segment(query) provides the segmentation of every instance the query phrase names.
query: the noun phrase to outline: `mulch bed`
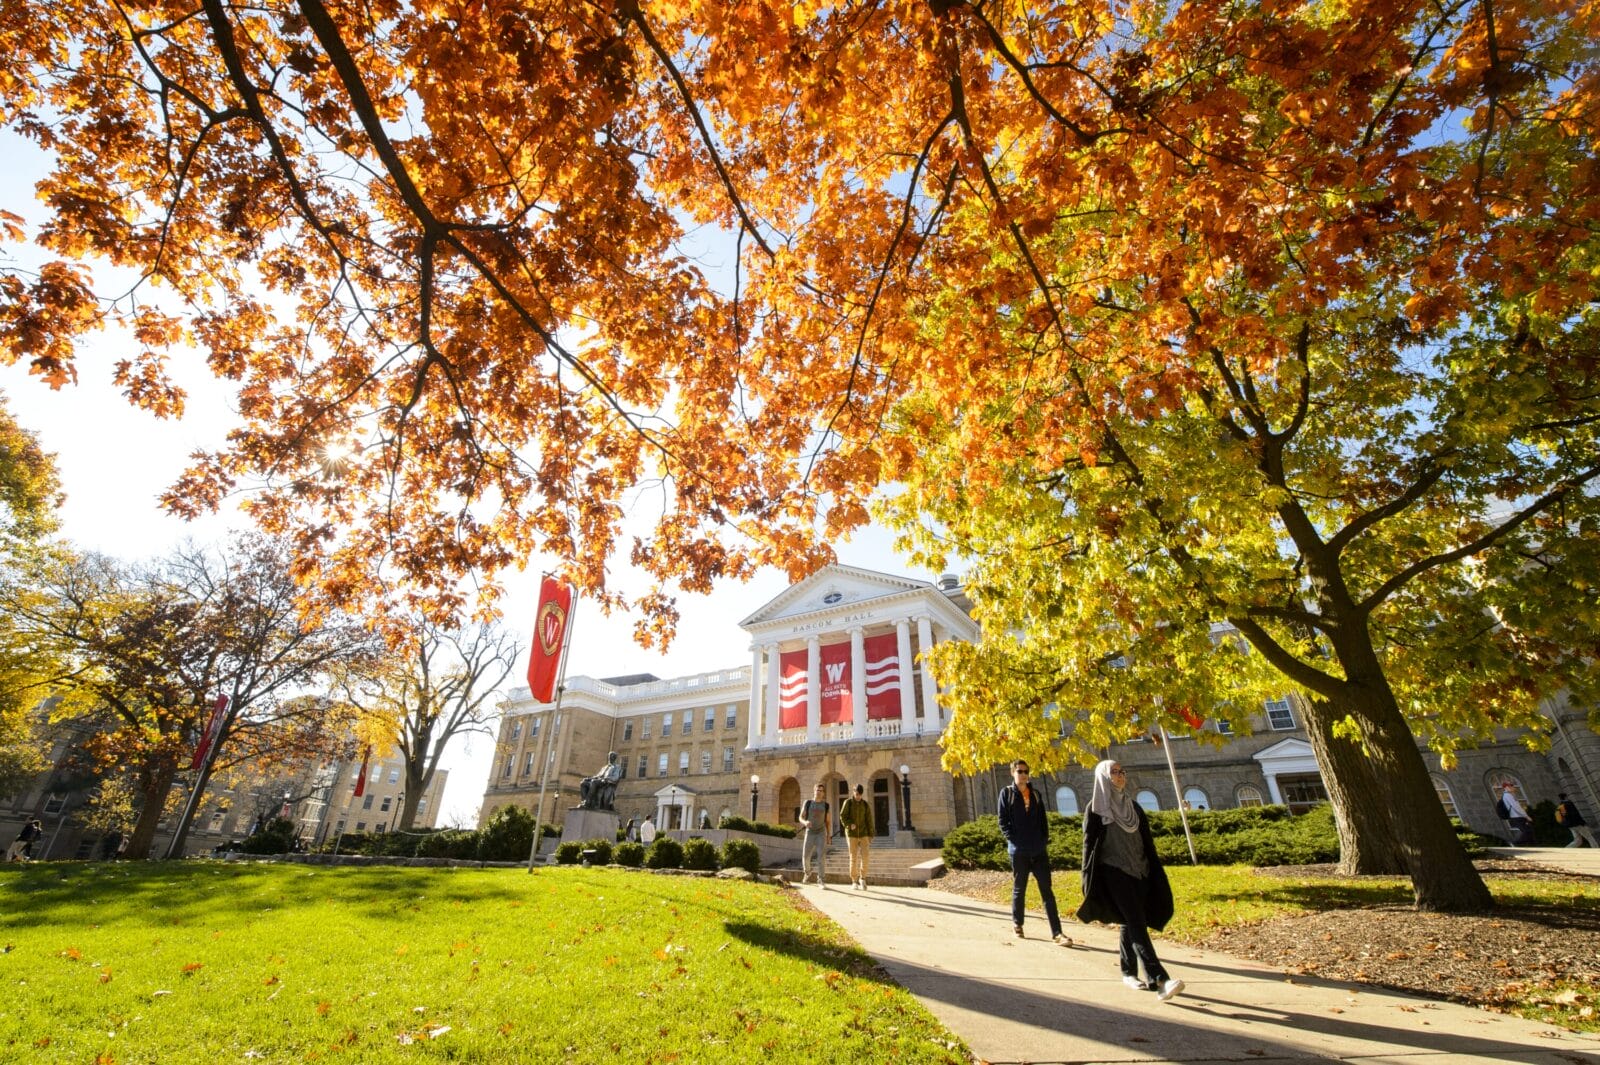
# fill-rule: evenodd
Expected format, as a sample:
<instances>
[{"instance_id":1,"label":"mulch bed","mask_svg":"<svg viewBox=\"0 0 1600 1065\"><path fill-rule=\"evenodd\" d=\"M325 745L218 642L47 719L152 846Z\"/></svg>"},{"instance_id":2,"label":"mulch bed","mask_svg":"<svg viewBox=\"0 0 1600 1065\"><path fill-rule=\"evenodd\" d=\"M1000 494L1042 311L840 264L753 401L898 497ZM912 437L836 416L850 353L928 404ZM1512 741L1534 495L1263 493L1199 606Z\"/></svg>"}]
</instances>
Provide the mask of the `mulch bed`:
<instances>
[{"instance_id":1,"label":"mulch bed","mask_svg":"<svg viewBox=\"0 0 1600 1065\"><path fill-rule=\"evenodd\" d=\"M1538 996L1591 1014L1597 1005L1586 992L1566 985L1600 985L1600 911L1544 906L1502 906L1489 915L1420 913L1401 905L1320 911L1221 929L1197 945L1265 963L1291 973L1371 984L1500 1010L1521 1005ZM929 886L993 902L997 887L1010 885L1009 873L985 871L952 871ZM1592 885L1593 878L1570 875L1525 862L1492 859L1476 863L1480 871L1500 877ZM1301 866L1257 871L1263 877L1335 876L1334 866Z\"/></svg>"}]
</instances>

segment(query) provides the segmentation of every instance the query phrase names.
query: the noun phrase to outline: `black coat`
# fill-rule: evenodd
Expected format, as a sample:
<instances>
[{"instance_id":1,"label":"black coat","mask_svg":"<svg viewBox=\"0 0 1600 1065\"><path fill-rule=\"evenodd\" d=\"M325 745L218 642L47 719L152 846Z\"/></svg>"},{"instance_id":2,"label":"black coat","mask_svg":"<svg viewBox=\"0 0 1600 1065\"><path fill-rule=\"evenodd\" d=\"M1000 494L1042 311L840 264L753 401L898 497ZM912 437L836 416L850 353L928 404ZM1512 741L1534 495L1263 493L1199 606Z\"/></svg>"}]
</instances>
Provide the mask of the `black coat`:
<instances>
[{"instance_id":1,"label":"black coat","mask_svg":"<svg viewBox=\"0 0 1600 1065\"><path fill-rule=\"evenodd\" d=\"M1008 785L1001 790L998 801L998 821L1001 832L1009 848L1025 855L1035 855L1047 852L1049 837L1048 823L1044 804L1038 790L1029 784L1031 802L1024 804L1016 785Z\"/></svg>"},{"instance_id":2,"label":"black coat","mask_svg":"<svg viewBox=\"0 0 1600 1065\"><path fill-rule=\"evenodd\" d=\"M1085 922L1121 923L1121 914L1111 897L1107 879L1100 875L1100 849L1108 824L1099 814L1085 813L1084 818L1083 855L1081 872L1083 902L1077 912L1078 919ZM1141 882L1144 892L1144 905L1149 927L1158 930L1164 928L1174 914L1174 902L1168 878L1156 852L1147 819L1142 808L1136 807L1139 823L1139 831L1149 872Z\"/></svg>"}]
</instances>

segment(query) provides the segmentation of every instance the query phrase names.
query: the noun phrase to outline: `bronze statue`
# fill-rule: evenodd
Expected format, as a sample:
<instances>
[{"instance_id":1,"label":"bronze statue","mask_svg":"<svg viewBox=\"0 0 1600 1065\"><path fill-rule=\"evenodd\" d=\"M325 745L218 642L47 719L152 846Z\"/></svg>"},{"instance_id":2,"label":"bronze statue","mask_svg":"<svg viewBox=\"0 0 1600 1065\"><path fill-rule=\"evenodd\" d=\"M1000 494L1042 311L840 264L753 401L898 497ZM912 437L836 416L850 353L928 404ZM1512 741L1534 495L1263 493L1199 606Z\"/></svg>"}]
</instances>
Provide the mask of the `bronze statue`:
<instances>
[{"instance_id":1,"label":"bronze statue","mask_svg":"<svg viewBox=\"0 0 1600 1065\"><path fill-rule=\"evenodd\" d=\"M624 772L618 762L618 754L613 751L608 754L608 764L595 775L584 778L580 785L580 809L608 811L614 810L614 800L617 786Z\"/></svg>"}]
</instances>

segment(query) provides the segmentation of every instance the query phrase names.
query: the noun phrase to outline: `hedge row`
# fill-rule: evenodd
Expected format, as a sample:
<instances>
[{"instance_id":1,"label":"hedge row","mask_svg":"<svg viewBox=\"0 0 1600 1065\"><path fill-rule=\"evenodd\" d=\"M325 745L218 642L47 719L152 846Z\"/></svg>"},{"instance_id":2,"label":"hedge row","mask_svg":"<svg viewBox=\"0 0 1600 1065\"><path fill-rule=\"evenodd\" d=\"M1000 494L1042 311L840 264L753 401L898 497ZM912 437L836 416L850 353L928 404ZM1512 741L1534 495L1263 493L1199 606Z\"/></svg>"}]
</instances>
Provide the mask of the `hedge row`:
<instances>
[{"instance_id":1,"label":"hedge row","mask_svg":"<svg viewBox=\"0 0 1600 1065\"><path fill-rule=\"evenodd\" d=\"M652 869L685 869L709 871L737 867L756 874L760 868L760 850L754 843L746 840L728 840L720 853L710 841L696 837L682 844L669 836L659 836L647 849L639 843L625 842L614 846L607 840L565 841L558 846L554 857L559 864L577 864L588 849L595 852L593 865L615 864L636 868L642 865Z\"/></svg>"},{"instance_id":2,"label":"hedge row","mask_svg":"<svg viewBox=\"0 0 1600 1065\"><path fill-rule=\"evenodd\" d=\"M797 832L794 827L750 820L739 816L728 815L721 818L718 824L719 829L747 832L784 838L795 838Z\"/></svg>"},{"instance_id":3,"label":"hedge row","mask_svg":"<svg viewBox=\"0 0 1600 1065\"><path fill-rule=\"evenodd\" d=\"M531 813L516 807L508 806L496 812L482 828L475 830L446 829L426 832L345 833L342 837L326 841L320 850L330 852L337 846L340 853L398 857L424 857L487 861L527 861L531 849L535 822ZM561 833L558 827L546 823L542 833L544 838L559 838Z\"/></svg>"},{"instance_id":4,"label":"hedge row","mask_svg":"<svg viewBox=\"0 0 1600 1065\"><path fill-rule=\"evenodd\" d=\"M1291 815L1285 806L1273 806L1189 812L1188 819L1199 864L1244 864L1259 867L1337 862L1340 849L1331 806L1323 804L1300 816ZM1009 856L995 816L990 815L957 827L946 837L942 852L947 866L957 869L1010 870ZM1048 814L1049 832L1048 853L1052 869L1077 869L1082 861L1082 815L1065 816ZM1156 849L1163 862L1188 864L1190 855L1178 811L1159 811L1147 815ZM1498 841L1481 837L1458 825L1457 833L1470 854Z\"/></svg>"}]
</instances>

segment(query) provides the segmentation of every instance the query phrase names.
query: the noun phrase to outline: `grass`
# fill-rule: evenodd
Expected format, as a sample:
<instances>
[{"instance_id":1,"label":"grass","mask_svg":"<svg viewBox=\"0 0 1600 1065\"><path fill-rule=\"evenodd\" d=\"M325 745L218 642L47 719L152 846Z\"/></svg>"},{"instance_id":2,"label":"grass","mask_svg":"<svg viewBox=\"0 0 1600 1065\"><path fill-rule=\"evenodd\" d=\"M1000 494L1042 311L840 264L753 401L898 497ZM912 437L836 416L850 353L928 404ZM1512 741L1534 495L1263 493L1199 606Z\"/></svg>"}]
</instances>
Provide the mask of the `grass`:
<instances>
[{"instance_id":1,"label":"grass","mask_svg":"<svg viewBox=\"0 0 1600 1065\"><path fill-rule=\"evenodd\" d=\"M7 1062L167 1063L216 1061L485 1062L967 1061L964 1049L910 995L884 979L837 928L781 890L754 884L606 869L499 870L314 868L301 865L131 864L14 867L0 873L0 1055Z\"/></svg>"}]
</instances>

